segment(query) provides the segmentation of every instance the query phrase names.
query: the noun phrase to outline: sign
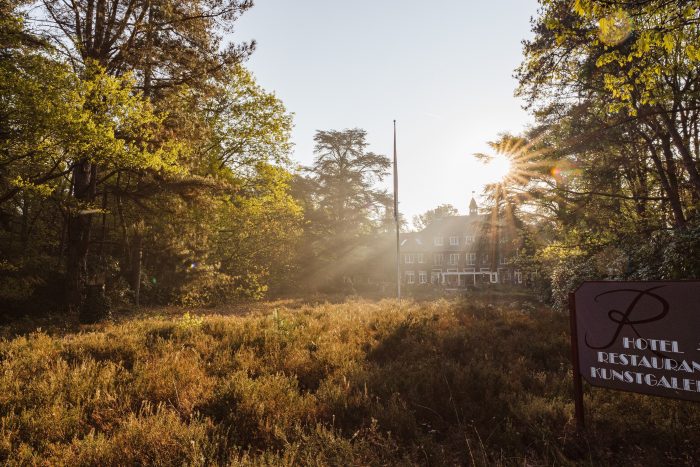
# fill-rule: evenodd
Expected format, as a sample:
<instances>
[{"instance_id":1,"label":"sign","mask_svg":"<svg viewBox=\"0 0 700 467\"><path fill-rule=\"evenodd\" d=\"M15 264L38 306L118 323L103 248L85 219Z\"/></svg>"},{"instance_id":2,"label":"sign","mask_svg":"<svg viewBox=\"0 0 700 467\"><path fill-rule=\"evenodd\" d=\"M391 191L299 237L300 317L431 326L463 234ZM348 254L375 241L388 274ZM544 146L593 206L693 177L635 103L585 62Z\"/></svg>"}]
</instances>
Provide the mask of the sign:
<instances>
[{"instance_id":1,"label":"sign","mask_svg":"<svg viewBox=\"0 0 700 467\"><path fill-rule=\"evenodd\" d=\"M572 348L575 372L592 386L700 402L700 281L621 282L605 281L601 282L584 282L570 297L572 333Z\"/></svg>"}]
</instances>

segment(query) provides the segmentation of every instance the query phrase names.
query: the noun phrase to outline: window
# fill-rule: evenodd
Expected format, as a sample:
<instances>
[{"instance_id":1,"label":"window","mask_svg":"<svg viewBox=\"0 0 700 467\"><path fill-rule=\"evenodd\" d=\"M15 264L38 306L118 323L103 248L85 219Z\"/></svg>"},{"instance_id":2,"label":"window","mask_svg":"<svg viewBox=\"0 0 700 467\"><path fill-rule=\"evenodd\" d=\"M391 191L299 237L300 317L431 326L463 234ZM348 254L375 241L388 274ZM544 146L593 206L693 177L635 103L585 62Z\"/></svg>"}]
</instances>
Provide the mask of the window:
<instances>
[{"instance_id":1,"label":"window","mask_svg":"<svg viewBox=\"0 0 700 467\"><path fill-rule=\"evenodd\" d=\"M457 265L459 260L459 254L457 253L451 253L449 257L449 264L452 265Z\"/></svg>"},{"instance_id":2,"label":"window","mask_svg":"<svg viewBox=\"0 0 700 467\"><path fill-rule=\"evenodd\" d=\"M470 265L475 265L476 263L476 253L468 253L468 257L467 264Z\"/></svg>"},{"instance_id":3,"label":"window","mask_svg":"<svg viewBox=\"0 0 700 467\"><path fill-rule=\"evenodd\" d=\"M414 254L406 254L405 257L405 264L422 263L424 262L422 253L416 253Z\"/></svg>"},{"instance_id":4,"label":"window","mask_svg":"<svg viewBox=\"0 0 700 467\"><path fill-rule=\"evenodd\" d=\"M499 259L499 264L504 265L506 265L508 262L508 260L506 256L501 256Z\"/></svg>"},{"instance_id":5,"label":"window","mask_svg":"<svg viewBox=\"0 0 700 467\"><path fill-rule=\"evenodd\" d=\"M437 265L442 265L443 263L444 258L443 254L435 254L434 257L434 264Z\"/></svg>"},{"instance_id":6,"label":"window","mask_svg":"<svg viewBox=\"0 0 700 467\"><path fill-rule=\"evenodd\" d=\"M470 244L470 243L474 243L475 239L475 236L473 235L466 235L465 239L465 243Z\"/></svg>"},{"instance_id":7,"label":"window","mask_svg":"<svg viewBox=\"0 0 700 467\"><path fill-rule=\"evenodd\" d=\"M434 284L438 284L440 281L440 277L441 273L437 271L432 271L431 274L431 283Z\"/></svg>"},{"instance_id":8,"label":"window","mask_svg":"<svg viewBox=\"0 0 700 467\"><path fill-rule=\"evenodd\" d=\"M489 255L487 254L483 254L482 257L482 264L488 264L489 262Z\"/></svg>"},{"instance_id":9,"label":"window","mask_svg":"<svg viewBox=\"0 0 700 467\"><path fill-rule=\"evenodd\" d=\"M420 284L424 284L427 283L427 272L425 271L419 271L419 282Z\"/></svg>"},{"instance_id":10,"label":"window","mask_svg":"<svg viewBox=\"0 0 700 467\"><path fill-rule=\"evenodd\" d=\"M413 271L406 271L406 280L407 284L414 284L415 282L415 275Z\"/></svg>"},{"instance_id":11,"label":"window","mask_svg":"<svg viewBox=\"0 0 700 467\"><path fill-rule=\"evenodd\" d=\"M437 246L442 246L443 244L443 237L434 237L434 245Z\"/></svg>"},{"instance_id":12,"label":"window","mask_svg":"<svg viewBox=\"0 0 700 467\"><path fill-rule=\"evenodd\" d=\"M451 246L454 246L459 245L459 238L456 236L450 236L449 238L449 242Z\"/></svg>"}]
</instances>

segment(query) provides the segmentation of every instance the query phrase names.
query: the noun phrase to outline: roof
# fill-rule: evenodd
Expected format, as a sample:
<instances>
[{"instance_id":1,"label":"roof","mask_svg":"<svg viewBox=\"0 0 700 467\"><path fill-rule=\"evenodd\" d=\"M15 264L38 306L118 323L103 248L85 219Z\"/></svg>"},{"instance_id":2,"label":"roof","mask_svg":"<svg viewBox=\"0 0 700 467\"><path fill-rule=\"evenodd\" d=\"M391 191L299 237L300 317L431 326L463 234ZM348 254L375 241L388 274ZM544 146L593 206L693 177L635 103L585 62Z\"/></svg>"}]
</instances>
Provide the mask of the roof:
<instances>
[{"instance_id":1,"label":"roof","mask_svg":"<svg viewBox=\"0 0 700 467\"><path fill-rule=\"evenodd\" d=\"M431 251L460 250L465 248L464 236L470 235L479 236L485 223L488 219L488 215L474 215L469 215L451 216L437 219L421 231L402 233L400 236L401 241L399 245L406 250L417 251ZM449 237L454 236L460 237L459 246L449 245ZM434 237L443 237L443 246L434 246Z\"/></svg>"}]
</instances>

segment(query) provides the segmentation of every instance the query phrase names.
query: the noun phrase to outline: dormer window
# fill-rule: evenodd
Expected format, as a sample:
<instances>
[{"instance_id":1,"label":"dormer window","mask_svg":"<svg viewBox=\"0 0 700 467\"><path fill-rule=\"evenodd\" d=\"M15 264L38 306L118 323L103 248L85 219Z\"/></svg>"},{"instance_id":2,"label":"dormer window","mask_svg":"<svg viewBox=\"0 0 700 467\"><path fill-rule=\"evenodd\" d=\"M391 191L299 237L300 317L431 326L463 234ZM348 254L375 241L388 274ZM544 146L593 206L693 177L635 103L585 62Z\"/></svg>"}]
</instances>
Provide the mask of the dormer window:
<instances>
[{"instance_id":1,"label":"dormer window","mask_svg":"<svg viewBox=\"0 0 700 467\"><path fill-rule=\"evenodd\" d=\"M449 238L449 242L451 246L458 246L459 244L459 237L455 236L450 236Z\"/></svg>"},{"instance_id":2,"label":"dormer window","mask_svg":"<svg viewBox=\"0 0 700 467\"><path fill-rule=\"evenodd\" d=\"M437 246L442 246L443 244L443 237L434 237L434 245Z\"/></svg>"}]
</instances>

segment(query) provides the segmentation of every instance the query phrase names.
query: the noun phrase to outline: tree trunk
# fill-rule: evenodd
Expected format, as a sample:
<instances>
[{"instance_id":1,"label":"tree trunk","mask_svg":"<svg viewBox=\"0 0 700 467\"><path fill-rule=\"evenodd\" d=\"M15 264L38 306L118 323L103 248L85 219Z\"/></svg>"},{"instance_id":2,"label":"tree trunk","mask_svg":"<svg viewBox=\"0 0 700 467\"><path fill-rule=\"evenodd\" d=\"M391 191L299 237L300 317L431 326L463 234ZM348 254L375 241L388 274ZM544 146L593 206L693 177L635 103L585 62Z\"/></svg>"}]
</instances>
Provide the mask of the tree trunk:
<instances>
[{"instance_id":1,"label":"tree trunk","mask_svg":"<svg viewBox=\"0 0 700 467\"><path fill-rule=\"evenodd\" d=\"M87 273L87 259L90 239L91 221L91 214L85 210L86 204L94 201L96 189L96 166L85 159L75 165L73 172L73 188L72 193L77 205L70 209L68 221L67 258L66 301L69 312L80 312L83 300L83 294Z\"/></svg>"},{"instance_id":2,"label":"tree trunk","mask_svg":"<svg viewBox=\"0 0 700 467\"><path fill-rule=\"evenodd\" d=\"M143 237L141 232L137 229L132 243L130 263L131 263L130 285L134 294L134 302L136 306L139 306L140 300L141 266L142 254L142 243Z\"/></svg>"},{"instance_id":3,"label":"tree trunk","mask_svg":"<svg viewBox=\"0 0 700 467\"><path fill-rule=\"evenodd\" d=\"M670 188L669 195L671 205L674 215L675 223L676 227L683 228L686 223L686 219L684 215L680 192L679 182L677 172L677 168L671 146L670 141L668 137L662 137L661 140L663 153L666 160L667 171L666 169L668 183Z\"/></svg>"},{"instance_id":4,"label":"tree trunk","mask_svg":"<svg viewBox=\"0 0 700 467\"><path fill-rule=\"evenodd\" d=\"M683 165L687 172L689 180L694 189L694 194L698 197L700 197L700 173L697 168L696 163L688 146L679 132L675 121L670 116L662 112L661 116L673 144L680 154Z\"/></svg>"},{"instance_id":5,"label":"tree trunk","mask_svg":"<svg viewBox=\"0 0 700 467\"><path fill-rule=\"evenodd\" d=\"M677 228L682 228L686 222L680 197L676 173L675 165L669 143L667 138L661 138L664 155L666 159L666 169L658 153L656 148L652 139L643 134L642 135L647 144L649 150L649 154L653 162L662 187L668 199L673 214L674 224Z\"/></svg>"},{"instance_id":6,"label":"tree trunk","mask_svg":"<svg viewBox=\"0 0 700 467\"><path fill-rule=\"evenodd\" d=\"M678 177L678 169L671 145L671 135L663 130L663 126L659 124L655 118L651 118L645 121L653 132L653 137L638 130L638 132L646 142L651 157L657 172L661 184L669 199L669 203L673 213L674 223L675 227L682 228L686 223L686 219L684 214ZM663 163L657 152L655 145L654 137L660 142L665 161Z\"/></svg>"}]
</instances>

